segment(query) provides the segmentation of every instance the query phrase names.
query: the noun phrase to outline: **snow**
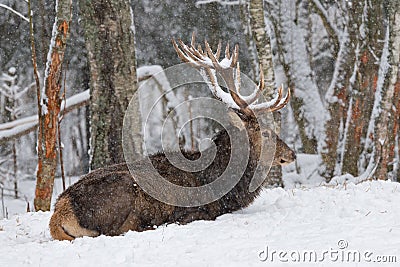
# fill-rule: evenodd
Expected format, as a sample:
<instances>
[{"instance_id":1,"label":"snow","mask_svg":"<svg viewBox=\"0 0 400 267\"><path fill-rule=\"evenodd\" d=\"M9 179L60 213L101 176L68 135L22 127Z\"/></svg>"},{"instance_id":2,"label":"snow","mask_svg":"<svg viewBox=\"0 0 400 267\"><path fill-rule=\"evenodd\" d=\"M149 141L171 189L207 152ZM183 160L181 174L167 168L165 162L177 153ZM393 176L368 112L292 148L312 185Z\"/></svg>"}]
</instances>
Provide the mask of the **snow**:
<instances>
[{"instance_id":1,"label":"snow","mask_svg":"<svg viewBox=\"0 0 400 267\"><path fill-rule=\"evenodd\" d=\"M265 102L258 104L250 104L250 108L255 110L259 109L257 110L267 109L273 106L275 106L276 102L279 100L279 102L277 105L277 106L281 106L287 99L290 95L289 93L283 98L280 99L279 99L279 96L279 95L277 92L276 94L274 97L274 98L267 102ZM281 88L283 88L282 86Z\"/></svg>"},{"instance_id":2,"label":"snow","mask_svg":"<svg viewBox=\"0 0 400 267\"><path fill-rule=\"evenodd\" d=\"M207 81L207 84L213 95L218 99L219 99L229 107L235 109L240 109L238 105L235 103L230 94L224 91L223 90L218 83L213 83L210 79L208 75L205 70L201 69L200 72L201 76L203 77L204 81ZM211 68L209 73L213 76L212 77L213 81L217 81L217 74L215 70Z\"/></svg>"},{"instance_id":3,"label":"snow","mask_svg":"<svg viewBox=\"0 0 400 267\"><path fill-rule=\"evenodd\" d=\"M148 66L142 66L137 69L137 74L139 80L141 77L152 76L163 71L163 68L159 65L150 65ZM163 82L162 84L164 84ZM161 81L160 82L161 84Z\"/></svg>"},{"instance_id":4,"label":"snow","mask_svg":"<svg viewBox=\"0 0 400 267\"><path fill-rule=\"evenodd\" d=\"M296 189L289 181L295 177L294 165L285 166L285 188L265 189L251 206L243 210L218 217L215 221L198 221L185 225L163 225L152 231L140 232L129 232L122 236L115 237L79 238L72 242L52 240L47 226L52 212L23 213L24 202L17 206L16 201L6 197L6 205L22 208L17 215L13 215L8 219L0 220L0 266L161 266L267 266L292 266L294 262L288 255L279 258L277 253L282 252L303 254L314 251L320 260L325 252L341 252L334 258L327 257L317 266L343 266L341 262L342 252L347 253L357 252L361 254L360 263L346 262L346 266L365 266L366 261L371 260L366 266L383 266L373 262L377 256L395 256L398 262L400 258L398 242L400 238L400 210L398 206L400 199L400 184L388 181L370 181L358 184L354 184L348 181L337 185L321 185L312 169L318 166L315 156L299 155L299 165L304 169L298 176L302 185ZM32 191L34 180L27 180L20 186L27 191ZM309 261L303 259L294 266L310 266ZM60 181L56 181L55 195L60 193ZM314 177L308 181L306 185L306 177ZM343 250L338 246L346 246Z\"/></svg>"},{"instance_id":5,"label":"snow","mask_svg":"<svg viewBox=\"0 0 400 267\"><path fill-rule=\"evenodd\" d=\"M35 122L33 121L37 120L37 116L30 116L28 117L22 118L17 120L0 124L0 131L11 129L17 126L22 125L28 123Z\"/></svg>"}]
</instances>

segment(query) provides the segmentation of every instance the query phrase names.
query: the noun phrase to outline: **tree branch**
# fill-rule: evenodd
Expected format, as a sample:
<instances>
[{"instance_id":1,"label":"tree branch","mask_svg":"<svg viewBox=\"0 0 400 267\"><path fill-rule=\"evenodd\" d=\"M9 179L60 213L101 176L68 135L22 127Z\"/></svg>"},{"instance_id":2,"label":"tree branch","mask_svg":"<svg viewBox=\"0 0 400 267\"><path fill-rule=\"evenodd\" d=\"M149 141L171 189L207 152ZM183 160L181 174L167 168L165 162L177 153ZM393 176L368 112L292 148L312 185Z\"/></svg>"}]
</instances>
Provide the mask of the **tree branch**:
<instances>
[{"instance_id":1,"label":"tree branch","mask_svg":"<svg viewBox=\"0 0 400 267\"><path fill-rule=\"evenodd\" d=\"M23 118L13 121L1 124L0 125L0 143L7 142L25 135L37 129L38 124L38 115L34 115L27 117ZM89 90L87 90L70 97L61 103L60 114L66 114L74 110L89 104L89 99L90 97ZM155 74L162 71L162 67L157 65L149 67L147 66L138 68L138 81L141 82L146 80L150 78L155 78ZM157 83L161 83L162 81L156 80Z\"/></svg>"},{"instance_id":2,"label":"tree branch","mask_svg":"<svg viewBox=\"0 0 400 267\"><path fill-rule=\"evenodd\" d=\"M27 18L17 11L6 5L2 4L0 4L0 7L2 7L10 11L18 16L24 20L24 21L29 22L29 19Z\"/></svg>"},{"instance_id":3,"label":"tree branch","mask_svg":"<svg viewBox=\"0 0 400 267\"><path fill-rule=\"evenodd\" d=\"M240 3L240 1L238 0L234 1L224 0L198 0L195 5L197 8L201 5L217 2L218 3L221 5L239 5Z\"/></svg>"},{"instance_id":4,"label":"tree branch","mask_svg":"<svg viewBox=\"0 0 400 267\"><path fill-rule=\"evenodd\" d=\"M14 139L18 138L29 133L37 128L38 124L38 115L34 115L28 117L16 120L8 123L0 124L0 143L10 141ZM83 92L75 95L67 99L66 102L67 104L65 106L65 102L62 103L61 108L63 114L69 113L75 109L85 106L89 103L89 89Z\"/></svg>"},{"instance_id":5,"label":"tree branch","mask_svg":"<svg viewBox=\"0 0 400 267\"><path fill-rule=\"evenodd\" d=\"M330 20L327 12L319 0L312 0L314 1L310 1L317 13L320 17L323 23L328 34L334 42L333 44L334 46L335 53L338 53L339 49L340 43L339 39L341 35L341 33L336 26L337 25L332 24Z\"/></svg>"}]
</instances>

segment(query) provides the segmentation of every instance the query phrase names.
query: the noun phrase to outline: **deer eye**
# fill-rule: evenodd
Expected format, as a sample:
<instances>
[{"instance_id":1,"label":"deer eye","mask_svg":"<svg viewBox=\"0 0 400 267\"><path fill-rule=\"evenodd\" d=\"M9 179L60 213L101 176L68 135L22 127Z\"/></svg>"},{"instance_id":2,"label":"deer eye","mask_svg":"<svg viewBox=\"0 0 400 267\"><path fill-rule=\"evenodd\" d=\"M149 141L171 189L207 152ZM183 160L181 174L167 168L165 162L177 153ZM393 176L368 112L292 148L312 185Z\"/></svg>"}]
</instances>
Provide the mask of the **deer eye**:
<instances>
[{"instance_id":1,"label":"deer eye","mask_svg":"<svg viewBox=\"0 0 400 267\"><path fill-rule=\"evenodd\" d=\"M265 131L267 132L263 132L262 135L264 137L265 137L269 138L270 136L269 132Z\"/></svg>"}]
</instances>

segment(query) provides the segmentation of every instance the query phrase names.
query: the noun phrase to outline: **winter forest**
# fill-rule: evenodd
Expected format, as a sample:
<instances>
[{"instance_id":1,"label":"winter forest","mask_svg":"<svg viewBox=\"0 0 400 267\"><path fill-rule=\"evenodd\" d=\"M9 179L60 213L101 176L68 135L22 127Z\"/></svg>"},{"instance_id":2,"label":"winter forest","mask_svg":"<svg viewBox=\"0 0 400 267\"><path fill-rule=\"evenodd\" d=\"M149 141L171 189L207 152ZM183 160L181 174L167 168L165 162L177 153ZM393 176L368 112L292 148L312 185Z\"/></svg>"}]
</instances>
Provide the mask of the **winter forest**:
<instances>
[{"instance_id":1,"label":"winter forest","mask_svg":"<svg viewBox=\"0 0 400 267\"><path fill-rule=\"evenodd\" d=\"M255 266L271 263L281 266L297 263L322 262L330 266L338 261L354 264L362 262L393 264L400 260L400 211L397 206L400 194L400 0L180 0L101 0L97 1L79 0L0 0L0 266L19 266L23 264L73 266L118 265L217 266ZM181 40L188 45L193 34L205 50L204 40L215 51L221 41L223 51L228 44L234 56L234 47L238 44L240 72L257 85L265 82L263 97L270 102L280 86L292 96L285 107L273 113L274 131L296 155L297 159L286 166L274 165L264 179L260 195L252 204L209 221L203 218L187 225L161 224L153 231L132 231L114 238L102 235L95 238L84 237L70 242L54 241L49 231L49 222L58 196L83 175L100 168L124 162L123 134L124 118L129 107L133 119L132 154L139 157L165 151L164 141L183 151L199 151L204 139L211 138L221 131L221 125L205 118L193 118L211 107L189 104L197 97L214 97L206 84L171 90L174 80L168 75L170 68L182 62L171 40ZM333 247L340 252L349 252L354 258L321 258L324 249ZM269 254L273 249L288 252L283 258ZM191 73L175 72L174 76L188 77ZM296 251L297 261L289 251ZM244 88L244 95L252 93ZM158 98L159 106L152 106Z\"/></svg>"}]
</instances>

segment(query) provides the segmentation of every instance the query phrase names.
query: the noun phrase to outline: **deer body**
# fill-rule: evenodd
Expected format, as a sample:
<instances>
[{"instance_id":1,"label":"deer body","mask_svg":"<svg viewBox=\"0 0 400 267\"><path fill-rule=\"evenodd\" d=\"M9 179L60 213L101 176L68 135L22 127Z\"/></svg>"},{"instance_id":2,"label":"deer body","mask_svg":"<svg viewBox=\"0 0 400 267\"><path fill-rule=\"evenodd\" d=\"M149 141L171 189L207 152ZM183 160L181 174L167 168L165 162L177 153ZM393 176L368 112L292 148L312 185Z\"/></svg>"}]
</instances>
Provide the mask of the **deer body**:
<instances>
[{"instance_id":1,"label":"deer body","mask_svg":"<svg viewBox=\"0 0 400 267\"><path fill-rule=\"evenodd\" d=\"M271 131L263 132L248 105L246 101L242 102L238 95L231 93L234 101L239 108L235 111L242 120L242 127L231 125L235 131L246 131L249 143L249 155L245 171L235 170L231 173L243 173L238 183L226 194L217 200L210 203L196 207L187 207L173 206L162 202L154 198L141 189L129 170L127 164L119 164L96 170L84 176L59 196L56 204L54 213L50 221L50 232L54 239L63 240L71 240L80 236L119 235L131 230L136 231L149 230L164 224L175 223L185 224L197 220L213 220L220 215L244 208L251 204L259 194L260 187L253 191L249 191L249 186L259 163L264 161L261 150L264 141L262 137L267 135L269 140L275 139L276 145L274 156L273 165L282 165L292 162L296 157L294 152L280 139ZM201 171L193 172L184 171L171 164L163 152L149 156L152 164L159 174L165 179L174 184L186 187L197 187L211 183L221 175L229 164L231 149L230 137L227 129L219 132L213 139L216 149L216 154L212 163ZM281 108L287 103L288 96L283 100L281 90L277 99L278 100L266 107L270 112ZM190 160L196 160L204 153L211 153L209 148L202 152L182 152L185 157ZM130 168L141 169L141 161L136 161ZM175 48L183 61L183 52L174 44ZM261 84L259 90L263 90Z\"/></svg>"}]
</instances>

